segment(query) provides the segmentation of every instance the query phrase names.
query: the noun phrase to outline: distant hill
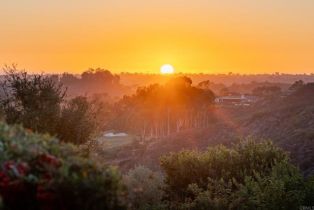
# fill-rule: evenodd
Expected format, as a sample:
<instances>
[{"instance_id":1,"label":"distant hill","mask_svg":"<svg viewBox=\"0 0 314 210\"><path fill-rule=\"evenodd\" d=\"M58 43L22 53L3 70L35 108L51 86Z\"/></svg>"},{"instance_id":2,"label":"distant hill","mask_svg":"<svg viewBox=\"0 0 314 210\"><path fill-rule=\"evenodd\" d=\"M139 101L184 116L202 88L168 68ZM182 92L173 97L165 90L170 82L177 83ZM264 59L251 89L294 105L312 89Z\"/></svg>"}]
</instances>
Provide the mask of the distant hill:
<instances>
[{"instance_id":1,"label":"distant hill","mask_svg":"<svg viewBox=\"0 0 314 210\"><path fill-rule=\"evenodd\" d=\"M260 82L281 83L291 84L298 80L302 80L307 83L314 82L314 74L282 74L278 73L270 74L237 74L233 73L225 74L188 74L178 73L174 76L186 76L192 79L194 85L206 80L208 80L217 84L221 83L227 86L230 86L235 83L240 84L247 84L253 82ZM155 83L164 83L168 81L168 76L166 76L159 74L132 73L131 73L119 73L121 84L132 86L140 86L147 85Z\"/></svg>"}]
</instances>

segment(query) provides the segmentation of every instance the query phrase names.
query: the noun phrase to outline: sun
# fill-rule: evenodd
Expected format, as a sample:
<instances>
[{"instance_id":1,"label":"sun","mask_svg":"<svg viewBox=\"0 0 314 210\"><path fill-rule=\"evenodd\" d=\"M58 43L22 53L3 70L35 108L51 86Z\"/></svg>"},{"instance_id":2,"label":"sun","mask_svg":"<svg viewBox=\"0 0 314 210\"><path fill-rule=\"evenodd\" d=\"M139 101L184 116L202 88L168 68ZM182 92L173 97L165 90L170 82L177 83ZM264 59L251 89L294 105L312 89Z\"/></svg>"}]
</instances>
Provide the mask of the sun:
<instances>
[{"instance_id":1,"label":"sun","mask_svg":"<svg viewBox=\"0 0 314 210\"><path fill-rule=\"evenodd\" d=\"M171 65L169 64L165 64L161 66L160 71L161 74L173 74L174 72L174 67Z\"/></svg>"}]
</instances>

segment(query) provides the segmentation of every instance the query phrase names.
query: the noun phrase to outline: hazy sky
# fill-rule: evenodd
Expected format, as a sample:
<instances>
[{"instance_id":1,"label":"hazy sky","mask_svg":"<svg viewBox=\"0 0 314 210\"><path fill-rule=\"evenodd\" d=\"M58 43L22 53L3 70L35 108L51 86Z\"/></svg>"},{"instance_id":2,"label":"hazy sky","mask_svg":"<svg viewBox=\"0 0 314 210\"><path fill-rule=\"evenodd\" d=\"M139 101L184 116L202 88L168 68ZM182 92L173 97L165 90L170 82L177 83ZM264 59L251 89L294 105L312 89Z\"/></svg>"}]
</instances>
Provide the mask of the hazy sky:
<instances>
[{"instance_id":1,"label":"hazy sky","mask_svg":"<svg viewBox=\"0 0 314 210\"><path fill-rule=\"evenodd\" d=\"M117 72L125 71L158 72L161 65L165 63L173 64L177 71L187 72L222 73L226 72L253 73L271 73L275 72L302 73L314 73L314 0L180 0L73 0L0 0L0 64L18 63L19 66L32 71L59 72L80 72L90 67L102 67Z\"/></svg>"}]
</instances>

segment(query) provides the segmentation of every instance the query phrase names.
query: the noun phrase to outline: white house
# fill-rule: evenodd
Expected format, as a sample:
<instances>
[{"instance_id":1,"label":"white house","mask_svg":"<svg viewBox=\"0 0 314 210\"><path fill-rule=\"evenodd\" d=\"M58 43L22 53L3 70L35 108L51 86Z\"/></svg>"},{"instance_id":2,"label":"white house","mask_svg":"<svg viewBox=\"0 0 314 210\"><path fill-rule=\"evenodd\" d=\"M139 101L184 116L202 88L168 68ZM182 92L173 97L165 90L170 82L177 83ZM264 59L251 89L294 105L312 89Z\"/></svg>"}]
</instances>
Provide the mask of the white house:
<instances>
[{"instance_id":1,"label":"white house","mask_svg":"<svg viewBox=\"0 0 314 210\"><path fill-rule=\"evenodd\" d=\"M251 105L251 104L256 102L259 99L255 96L247 95L232 95L230 96L226 96L218 97L215 99L215 103L219 105L225 105L242 106L247 106Z\"/></svg>"}]
</instances>

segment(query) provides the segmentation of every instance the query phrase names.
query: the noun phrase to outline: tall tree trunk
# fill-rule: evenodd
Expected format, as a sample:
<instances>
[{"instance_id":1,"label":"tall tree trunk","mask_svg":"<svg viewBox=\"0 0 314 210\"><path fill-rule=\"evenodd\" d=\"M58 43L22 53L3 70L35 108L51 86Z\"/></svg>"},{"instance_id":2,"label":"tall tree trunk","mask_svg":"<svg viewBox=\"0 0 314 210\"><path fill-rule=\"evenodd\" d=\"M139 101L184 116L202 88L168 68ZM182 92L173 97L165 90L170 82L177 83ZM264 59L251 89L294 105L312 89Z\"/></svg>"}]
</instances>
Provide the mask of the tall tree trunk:
<instances>
[{"instance_id":1,"label":"tall tree trunk","mask_svg":"<svg viewBox=\"0 0 314 210\"><path fill-rule=\"evenodd\" d=\"M167 136L171 135L170 134L170 110L171 109L167 108Z\"/></svg>"}]
</instances>

